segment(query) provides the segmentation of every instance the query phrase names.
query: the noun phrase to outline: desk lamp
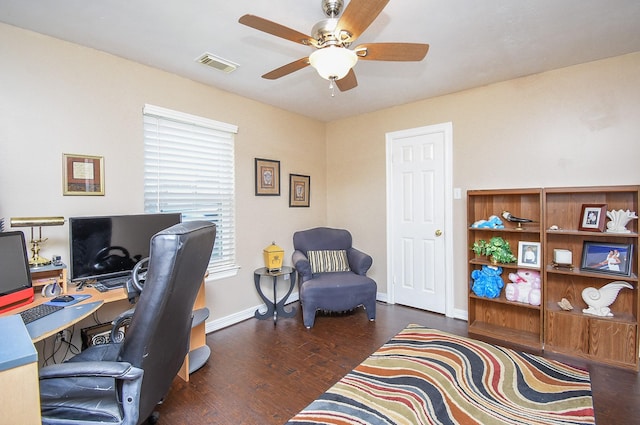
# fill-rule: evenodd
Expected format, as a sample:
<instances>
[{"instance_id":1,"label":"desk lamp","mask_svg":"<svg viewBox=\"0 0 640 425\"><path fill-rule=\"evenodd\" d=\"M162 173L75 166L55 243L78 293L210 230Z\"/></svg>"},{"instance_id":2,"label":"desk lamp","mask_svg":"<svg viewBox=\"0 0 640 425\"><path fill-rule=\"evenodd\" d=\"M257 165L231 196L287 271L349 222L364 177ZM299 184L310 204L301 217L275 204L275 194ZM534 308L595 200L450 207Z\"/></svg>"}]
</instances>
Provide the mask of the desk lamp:
<instances>
[{"instance_id":1,"label":"desk lamp","mask_svg":"<svg viewBox=\"0 0 640 425\"><path fill-rule=\"evenodd\" d=\"M44 258L39 255L40 249L40 244L46 241L48 239L42 239L42 226L59 226L64 224L64 217L15 217L10 219L10 223L12 227L31 227L31 240L30 240L32 256L29 260L30 267L37 267L47 265L51 263L51 260ZM38 239L35 239L34 234L34 227L39 227L39 234Z\"/></svg>"}]
</instances>

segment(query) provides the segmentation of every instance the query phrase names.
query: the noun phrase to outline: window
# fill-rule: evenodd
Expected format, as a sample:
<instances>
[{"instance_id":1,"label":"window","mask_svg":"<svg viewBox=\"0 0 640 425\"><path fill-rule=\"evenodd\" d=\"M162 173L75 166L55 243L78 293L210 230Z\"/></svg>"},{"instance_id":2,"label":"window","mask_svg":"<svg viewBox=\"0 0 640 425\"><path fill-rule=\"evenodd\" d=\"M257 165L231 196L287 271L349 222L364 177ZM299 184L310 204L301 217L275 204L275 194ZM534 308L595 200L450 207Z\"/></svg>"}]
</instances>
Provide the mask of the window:
<instances>
[{"instance_id":1,"label":"window","mask_svg":"<svg viewBox=\"0 0 640 425\"><path fill-rule=\"evenodd\" d=\"M216 240L209 266L210 278L221 278L237 273L235 239L235 217L234 136L237 132L237 126L223 123L146 104L143 111L144 127L144 212L181 212L183 221L207 220L217 224Z\"/></svg>"}]
</instances>

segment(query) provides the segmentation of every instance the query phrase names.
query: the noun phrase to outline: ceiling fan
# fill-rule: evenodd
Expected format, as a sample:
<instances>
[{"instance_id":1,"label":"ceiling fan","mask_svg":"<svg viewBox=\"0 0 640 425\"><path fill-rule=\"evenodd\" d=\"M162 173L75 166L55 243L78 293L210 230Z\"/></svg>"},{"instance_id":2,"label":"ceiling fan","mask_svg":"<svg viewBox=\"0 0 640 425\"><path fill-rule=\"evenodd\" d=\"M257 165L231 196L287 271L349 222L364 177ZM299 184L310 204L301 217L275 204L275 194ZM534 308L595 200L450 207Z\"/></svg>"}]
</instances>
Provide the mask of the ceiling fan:
<instances>
[{"instance_id":1,"label":"ceiling fan","mask_svg":"<svg viewBox=\"0 0 640 425\"><path fill-rule=\"evenodd\" d=\"M312 29L312 37L269 20L250 14L245 15L238 19L240 23L261 31L298 43L316 48L309 57L302 58L266 73L261 78L275 80L311 65L316 69L320 76L330 81L330 89L335 84L342 92L356 87L358 83L353 68L358 60L397 61L421 61L427 54L430 45L418 43L374 43L357 45L352 51L349 47L370 25L385 7L390 0L351 0L339 20L337 17L342 10L343 0L321 0L321 6L328 19L321 20Z\"/></svg>"}]
</instances>

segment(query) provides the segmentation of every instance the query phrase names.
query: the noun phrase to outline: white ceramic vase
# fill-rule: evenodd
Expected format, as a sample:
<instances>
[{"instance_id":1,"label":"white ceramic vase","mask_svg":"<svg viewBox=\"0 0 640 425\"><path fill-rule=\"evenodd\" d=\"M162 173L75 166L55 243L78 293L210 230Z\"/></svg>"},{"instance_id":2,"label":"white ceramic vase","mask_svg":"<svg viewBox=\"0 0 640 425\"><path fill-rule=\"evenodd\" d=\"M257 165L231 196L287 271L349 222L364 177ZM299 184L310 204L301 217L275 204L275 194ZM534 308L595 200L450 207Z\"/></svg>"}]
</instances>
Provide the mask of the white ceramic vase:
<instances>
[{"instance_id":1,"label":"white ceramic vase","mask_svg":"<svg viewBox=\"0 0 640 425\"><path fill-rule=\"evenodd\" d=\"M635 212L631 212L628 210L621 210L617 210L607 211L607 217L612 220L607 223L607 232L614 233L630 233L630 230L626 229L626 226L629 221L633 219L637 219L638 217Z\"/></svg>"}]
</instances>

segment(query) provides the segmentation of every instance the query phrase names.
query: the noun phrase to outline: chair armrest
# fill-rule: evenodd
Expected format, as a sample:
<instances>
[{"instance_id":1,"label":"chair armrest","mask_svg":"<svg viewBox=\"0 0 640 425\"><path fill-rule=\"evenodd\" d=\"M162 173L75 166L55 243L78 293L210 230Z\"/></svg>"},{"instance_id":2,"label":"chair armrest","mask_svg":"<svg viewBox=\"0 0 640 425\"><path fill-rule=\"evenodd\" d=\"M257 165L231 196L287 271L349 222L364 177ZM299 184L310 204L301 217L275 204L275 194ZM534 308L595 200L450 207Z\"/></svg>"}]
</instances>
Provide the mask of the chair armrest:
<instances>
[{"instance_id":1,"label":"chair armrest","mask_svg":"<svg viewBox=\"0 0 640 425\"><path fill-rule=\"evenodd\" d=\"M299 250L295 250L292 256L292 262L296 270L300 276L299 280L299 284L303 282L312 278L312 274L310 262L306 256L303 252Z\"/></svg>"},{"instance_id":2,"label":"chair armrest","mask_svg":"<svg viewBox=\"0 0 640 425\"><path fill-rule=\"evenodd\" d=\"M129 323L135 311L135 306L117 316L112 322L112 327L110 335L110 341L116 342L120 342L117 337L119 328L124 325Z\"/></svg>"},{"instance_id":3,"label":"chair armrest","mask_svg":"<svg viewBox=\"0 0 640 425\"><path fill-rule=\"evenodd\" d=\"M347 252L347 256L351 270L356 274L365 276L367 272L370 268L372 264L373 260L371 256L355 248L350 248Z\"/></svg>"},{"instance_id":4,"label":"chair armrest","mask_svg":"<svg viewBox=\"0 0 640 425\"><path fill-rule=\"evenodd\" d=\"M124 380L134 380L142 377L143 370L132 366L129 362L94 361L87 361L85 362L71 362L48 366L41 368L39 375L40 379L64 378L71 377L109 377Z\"/></svg>"},{"instance_id":5,"label":"chair armrest","mask_svg":"<svg viewBox=\"0 0 640 425\"><path fill-rule=\"evenodd\" d=\"M129 363L125 362L93 361L86 362L65 363L43 367L39 372L40 380L59 379L59 381L52 381L54 385L69 386L68 382L74 378L112 378L118 381L122 382L120 395L119 399L124 413L124 420L121 425L135 425L138 423L139 411L138 411L140 400L142 381L144 370L133 366Z\"/></svg>"}]
</instances>

